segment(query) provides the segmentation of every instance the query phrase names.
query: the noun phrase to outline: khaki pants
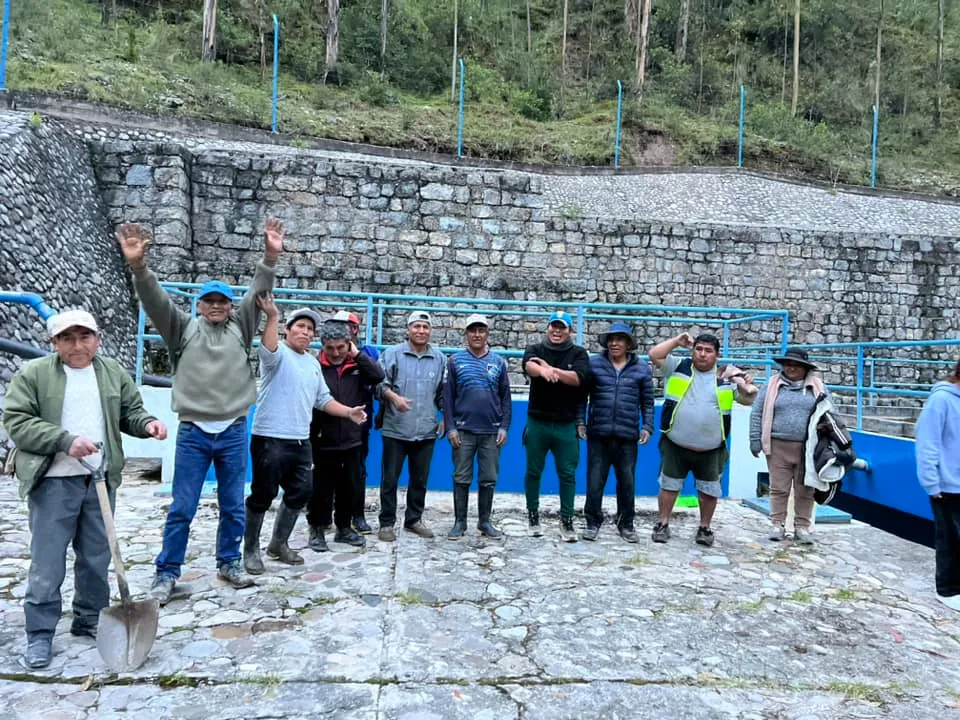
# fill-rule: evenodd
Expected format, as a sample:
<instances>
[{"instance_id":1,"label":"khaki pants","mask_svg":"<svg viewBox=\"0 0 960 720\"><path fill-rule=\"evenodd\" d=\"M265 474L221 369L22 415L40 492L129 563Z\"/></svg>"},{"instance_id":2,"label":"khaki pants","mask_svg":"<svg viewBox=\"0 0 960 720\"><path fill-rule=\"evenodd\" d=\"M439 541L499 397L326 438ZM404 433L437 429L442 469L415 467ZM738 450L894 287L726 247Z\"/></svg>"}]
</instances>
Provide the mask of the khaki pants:
<instances>
[{"instance_id":1,"label":"khaki pants","mask_svg":"<svg viewBox=\"0 0 960 720\"><path fill-rule=\"evenodd\" d=\"M814 506L814 489L804 485L801 473L803 443L771 439L771 454L767 456L767 460L770 482L770 516L775 524L785 524L790 496L792 489L794 496L795 528L810 529Z\"/></svg>"}]
</instances>

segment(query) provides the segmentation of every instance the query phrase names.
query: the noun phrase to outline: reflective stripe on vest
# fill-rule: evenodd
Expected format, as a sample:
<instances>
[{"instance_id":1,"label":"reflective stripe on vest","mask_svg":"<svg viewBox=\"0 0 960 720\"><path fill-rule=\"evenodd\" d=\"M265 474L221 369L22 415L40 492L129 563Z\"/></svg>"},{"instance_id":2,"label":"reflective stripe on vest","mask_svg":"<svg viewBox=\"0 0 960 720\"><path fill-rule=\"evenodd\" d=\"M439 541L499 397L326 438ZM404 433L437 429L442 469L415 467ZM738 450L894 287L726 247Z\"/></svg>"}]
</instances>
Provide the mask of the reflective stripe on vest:
<instances>
[{"instance_id":1,"label":"reflective stripe on vest","mask_svg":"<svg viewBox=\"0 0 960 720\"><path fill-rule=\"evenodd\" d=\"M676 411L693 382L693 371L692 360L684 359L666 381L664 394L665 400L662 411L661 428L662 432L668 432L672 429ZM721 417L721 435L724 443L729 434L731 421L731 414L735 396L734 388L728 384L721 381L718 376L716 388L717 399Z\"/></svg>"}]
</instances>

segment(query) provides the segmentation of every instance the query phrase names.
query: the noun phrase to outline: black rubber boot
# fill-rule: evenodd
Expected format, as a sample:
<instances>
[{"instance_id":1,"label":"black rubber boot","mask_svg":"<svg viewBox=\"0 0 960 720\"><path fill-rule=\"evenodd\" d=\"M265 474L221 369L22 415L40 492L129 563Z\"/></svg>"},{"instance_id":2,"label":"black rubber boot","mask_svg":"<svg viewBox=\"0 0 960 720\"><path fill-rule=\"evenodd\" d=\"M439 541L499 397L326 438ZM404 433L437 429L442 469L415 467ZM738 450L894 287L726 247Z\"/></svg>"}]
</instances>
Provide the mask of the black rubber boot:
<instances>
[{"instance_id":1,"label":"black rubber boot","mask_svg":"<svg viewBox=\"0 0 960 720\"><path fill-rule=\"evenodd\" d=\"M319 526L313 526L311 525L309 529L309 547L316 552L327 552L329 549L325 538L325 534L323 528Z\"/></svg>"},{"instance_id":2,"label":"black rubber boot","mask_svg":"<svg viewBox=\"0 0 960 720\"><path fill-rule=\"evenodd\" d=\"M495 488L491 486L480 486L478 496L478 514L479 516L477 528L483 536L491 538L499 538L503 536L502 532L492 524L491 520L493 500L494 496Z\"/></svg>"},{"instance_id":3,"label":"black rubber boot","mask_svg":"<svg viewBox=\"0 0 960 720\"><path fill-rule=\"evenodd\" d=\"M454 507L455 521L453 526L448 534L448 539L455 540L464 537L466 530L466 523L469 499L469 485L455 485L453 493L454 497Z\"/></svg>"},{"instance_id":4,"label":"black rubber boot","mask_svg":"<svg viewBox=\"0 0 960 720\"><path fill-rule=\"evenodd\" d=\"M304 563L302 556L290 549L288 545L288 540L294 528L300 511L292 509L281 503L278 510L271 540L267 548L267 556L289 565L300 565Z\"/></svg>"},{"instance_id":5,"label":"black rubber boot","mask_svg":"<svg viewBox=\"0 0 960 720\"><path fill-rule=\"evenodd\" d=\"M246 507L245 528L243 554L243 562L246 572L253 575L263 574L265 569L260 555L260 535L265 513L252 511Z\"/></svg>"}]
</instances>

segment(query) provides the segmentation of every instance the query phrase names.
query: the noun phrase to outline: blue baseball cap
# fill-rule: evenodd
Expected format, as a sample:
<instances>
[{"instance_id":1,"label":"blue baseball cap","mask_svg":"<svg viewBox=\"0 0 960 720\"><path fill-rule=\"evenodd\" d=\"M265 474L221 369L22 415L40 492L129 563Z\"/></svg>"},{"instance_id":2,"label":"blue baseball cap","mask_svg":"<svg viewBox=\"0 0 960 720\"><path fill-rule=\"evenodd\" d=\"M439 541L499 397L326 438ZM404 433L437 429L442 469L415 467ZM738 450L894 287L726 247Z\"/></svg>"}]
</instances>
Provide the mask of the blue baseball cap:
<instances>
[{"instance_id":1,"label":"blue baseball cap","mask_svg":"<svg viewBox=\"0 0 960 720\"><path fill-rule=\"evenodd\" d=\"M233 292L227 284L221 281L208 281L201 286L198 298L202 299L207 296L213 294L220 294L224 296L231 302L234 300Z\"/></svg>"},{"instance_id":2,"label":"blue baseball cap","mask_svg":"<svg viewBox=\"0 0 960 720\"><path fill-rule=\"evenodd\" d=\"M568 329L572 327L572 318L570 314L562 310L558 310L549 316L548 325L557 322L564 324Z\"/></svg>"}]
</instances>

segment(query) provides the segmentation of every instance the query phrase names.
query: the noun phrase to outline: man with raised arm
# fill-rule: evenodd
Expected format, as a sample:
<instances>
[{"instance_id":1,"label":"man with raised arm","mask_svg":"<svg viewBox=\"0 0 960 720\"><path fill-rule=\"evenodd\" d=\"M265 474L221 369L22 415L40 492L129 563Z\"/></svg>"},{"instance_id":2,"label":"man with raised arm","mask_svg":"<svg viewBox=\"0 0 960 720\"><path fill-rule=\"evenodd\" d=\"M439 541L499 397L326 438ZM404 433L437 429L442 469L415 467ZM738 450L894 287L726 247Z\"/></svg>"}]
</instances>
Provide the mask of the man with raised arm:
<instances>
[{"instance_id":1,"label":"man with raised arm","mask_svg":"<svg viewBox=\"0 0 960 720\"><path fill-rule=\"evenodd\" d=\"M335 400L328 387L316 358L308 351L320 319L317 313L307 308L296 309L287 317L285 339L281 344L278 333L279 311L270 293L257 298L257 302L267 319L258 351L261 379L252 431L251 448L253 471L251 493L246 502L246 528L244 536L244 567L250 574L261 575L265 570L260 554L260 533L265 514L282 486L284 494L276 515L272 538L267 548L268 557L289 565L303 565L303 558L289 547L288 541L301 510L311 498L313 457L310 438L311 420L315 408L330 416L350 419L352 426L361 425L367 420L363 405L348 407Z\"/></svg>"},{"instance_id":2,"label":"man with raised arm","mask_svg":"<svg viewBox=\"0 0 960 720\"><path fill-rule=\"evenodd\" d=\"M71 543L75 554L73 613L70 634L96 638L100 610L110 603L108 568L111 556L92 473L78 462L78 458L95 467L107 462L105 476L111 508L114 504L124 462L121 433L164 440L167 433L165 425L145 411L139 392L127 373L113 360L99 356L100 336L95 318L84 310L70 310L51 317L47 324L55 353L25 363L11 380L5 396L4 424L15 445L14 465L21 496L27 498L31 536L30 563L24 608L27 648L23 662L31 669L47 667L52 660L52 642L62 609L61 586L65 576L67 549Z\"/></svg>"},{"instance_id":3,"label":"man with raised arm","mask_svg":"<svg viewBox=\"0 0 960 720\"><path fill-rule=\"evenodd\" d=\"M147 315L167 345L174 374L171 408L179 414L172 502L165 522L162 549L156 560L156 575L149 594L163 604L169 601L184 561L190 526L197 510L203 482L212 463L216 469L219 513L216 553L219 577L237 589L253 585L253 580L241 570L241 543L245 528L244 491L248 456L246 419L258 391L248 355L261 318L256 296L272 290L275 280L274 268L283 248L283 227L277 219L266 220L264 257L257 265L250 287L234 312L232 291L226 283L212 280L201 287L197 307L199 317L193 318L175 305L146 264L146 238L138 224L123 224L116 231L120 247L133 273L134 286Z\"/></svg>"},{"instance_id":4,"label":"man with raised arm","mask_svg":"<svg viewBox=\"0 0 960 720\"><path fill-rule=\"evenodd\" d=\"M730 435L732 409L734 401L742 402L734 385L721 377L717 370L720 344L716 336L705 332L695 337L685 332L660 343L649 350L649 359L665 378L665 401L662 409L660 451L661 455L660 488L658 497L659 521L652 531L653 542L664 543L670 538L669 520L677 498L689 473L693 474L698 495L700 518L695 543L709 547L713 545L715 537L710 525L721 493L721 477L728 458L727 441ZM691 357L683 358L672 354L678 348L692 348ZM750 376L744 375L746 383L752 383Z\"/></svg>"}]
</instances>

